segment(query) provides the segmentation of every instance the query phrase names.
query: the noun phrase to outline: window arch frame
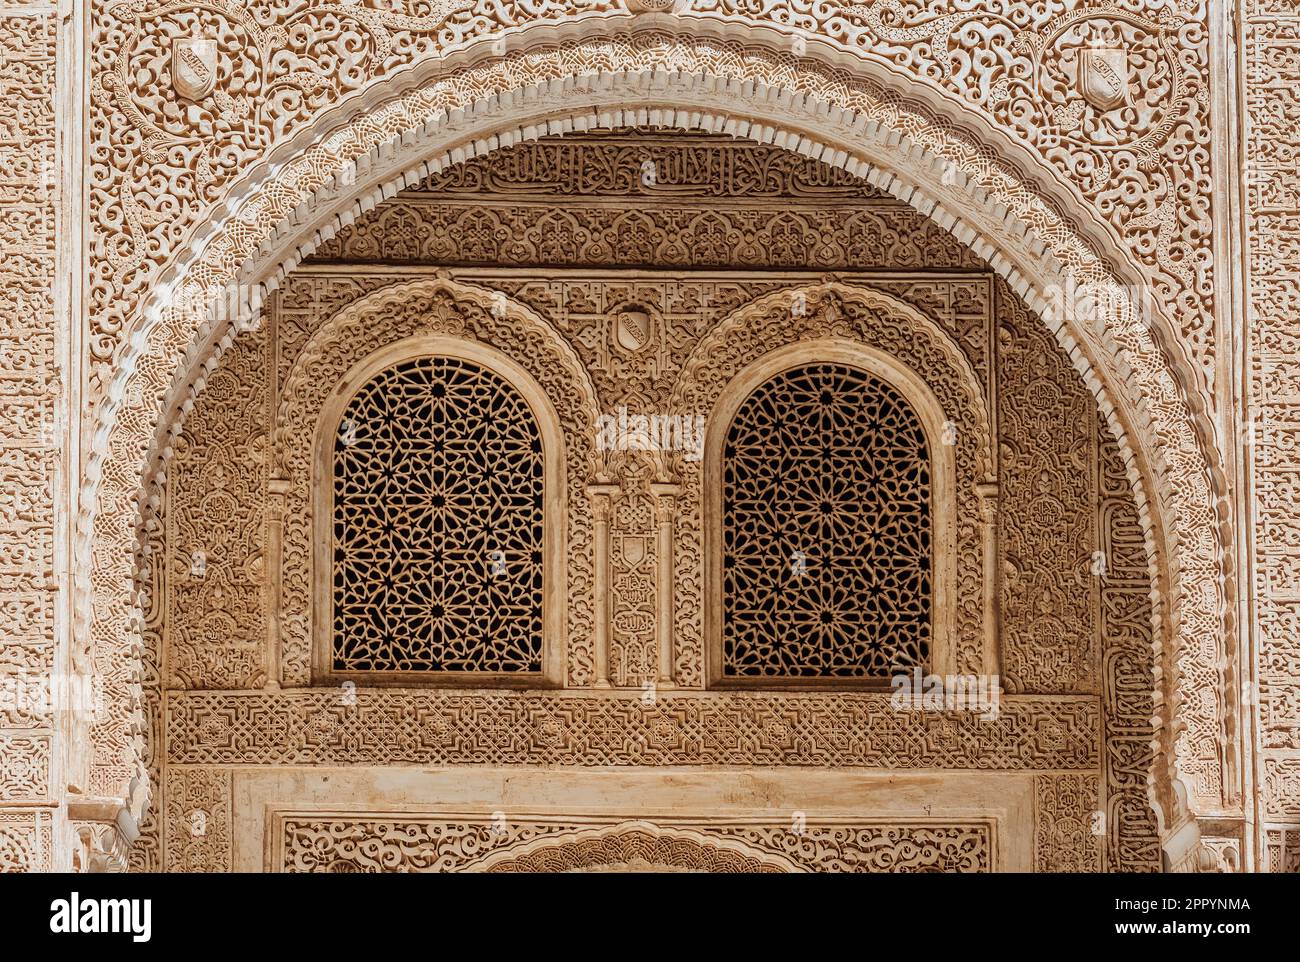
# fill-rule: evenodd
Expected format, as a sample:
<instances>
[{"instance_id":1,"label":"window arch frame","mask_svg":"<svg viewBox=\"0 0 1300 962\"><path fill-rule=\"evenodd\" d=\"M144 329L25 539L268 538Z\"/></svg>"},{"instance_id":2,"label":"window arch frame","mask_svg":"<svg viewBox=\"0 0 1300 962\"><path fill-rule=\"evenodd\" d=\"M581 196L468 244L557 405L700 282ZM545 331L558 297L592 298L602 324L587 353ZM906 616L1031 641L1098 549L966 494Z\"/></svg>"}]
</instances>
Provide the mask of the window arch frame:
<instances>
[{"instance_id":1,"label":"window arch frame","mask_svg":"<svg viewBox=\"0 0 1300 962\"><path fill-rule=\"evenodd\" d=\"M837 337L791 343L768 352L743 368L722 388L705 429L703 489L706 602L704 616L706 680L707 688L776 690L818 688L889 689L890 678L767 676L725 676L723 669L724 594L723 557L724 548L723 459L726 438L741 407L756 390L778 375L810 364L839 364L860 370L890 386L910 405L920 423L929 451L931 486L931 579L929 659L920 668L924 673L943 675L952 673L955 626L954 608L941 600L952 597L957 583L957 478L956 445L944 442L944 425L950 422L937 398L923 378L892 355L856 341Z\"/></svg>"},{"instance_id":2,"label":"window arch frame","mask_svg":"<svg viewBox=\"0 0 1300 962\"><path fill-rule=\"evenodd\" d=\"M567 513L564 439L560 419L549 397L529 372L506 354L482 342L449 335L417 335L388 344L360 360L334 385L321 407L312 446L311 489L313 512L313 595L311 679L314 685L354 682L378 686L434 688L558 688L564 684L566 603L565 528ZM332 668L334 648L333 528L334 492L333 443L349 406L361 391L378 376L406 362L441 357L476 364L496 375L516 390L531 412L542 442L543 484L542 515L542 668L540 672L464 671L419 672L367 671L337 671Z\"/></svg>"}]
</instances>

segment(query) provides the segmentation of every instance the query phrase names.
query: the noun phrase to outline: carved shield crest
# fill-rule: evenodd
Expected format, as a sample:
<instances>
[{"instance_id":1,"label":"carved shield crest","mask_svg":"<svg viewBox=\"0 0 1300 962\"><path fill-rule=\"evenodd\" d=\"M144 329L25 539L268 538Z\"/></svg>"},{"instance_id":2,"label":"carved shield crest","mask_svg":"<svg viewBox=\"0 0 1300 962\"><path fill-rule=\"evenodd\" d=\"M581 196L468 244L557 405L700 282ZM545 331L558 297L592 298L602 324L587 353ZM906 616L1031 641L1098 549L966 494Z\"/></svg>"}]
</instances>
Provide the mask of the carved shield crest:
<instances>
[{"instance_id":1,"label":"carved shield crest","mask_svg":"<svg viewBox=\"0 0 1300 962\"><path fill-rule=\"evenodd\" d=\"M1120 48L1084 48L1079 50L1079 62L1077 84L1079 92L1086 101L1098 110L1109 111L1129 101L1130 80L1127 50Z\"/></svg>"},{"instance_id":2,"label":"carved shield crest","mask_svg":"<svg viewBox=\"0 0 1300 962\"><path fill-rule=\"evenodd\" d=\"M622 541L622 555L627 564L634 567L640 564L646 554L646 547L644 539L637 537L625 537Z\"/></svg>"},{"instance_id":3,"label":"carved shield crest","mask_svg":"<svg viewBox=\"0 0 1300 962\"><path fill-rule=\"evenodd\" d=\"M216 40L187 38L173 40L172 77L174 88L181 97L191 100L199 100L209 95L217 84L217 44Z\"/></svg>"},{"instance_id":4,"label":"carved shield crest","mask_svg":"<svg viewBox=\"0 0 1300 962\"><path fill-rule=\"evenodd\" d=\"M626 352L634 353L640 350L650 342L652 327L652 319L646 311L633 308L618 311L615 321L615 339L619 347Z\"/></svg>"}]
</instances>

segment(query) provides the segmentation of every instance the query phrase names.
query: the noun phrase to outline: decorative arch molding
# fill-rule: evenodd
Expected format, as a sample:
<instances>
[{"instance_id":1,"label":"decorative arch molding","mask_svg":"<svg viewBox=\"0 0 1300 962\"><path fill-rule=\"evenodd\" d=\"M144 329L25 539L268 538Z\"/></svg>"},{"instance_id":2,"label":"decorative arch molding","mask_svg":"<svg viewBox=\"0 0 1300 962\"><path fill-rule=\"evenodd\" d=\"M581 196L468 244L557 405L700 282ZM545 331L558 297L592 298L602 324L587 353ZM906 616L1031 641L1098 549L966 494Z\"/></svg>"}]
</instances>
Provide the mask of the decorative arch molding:
<instances>
[{"instance_id":1,"label":"decorative arch molding","mask_svg":"<svg viewBox=\"0 0 1300 962\"><path fill-rule=\"evenodd\" d=\"M594 871L667 871L717 873L800 873L808 871L784 857L749 845L740 840L707 835L689 829L665 827L646 821L629 821L613 825L535 839L494 852L479 861L467 864L463 871L491 873L542 873Z\"/></svg>"},{"instance_id":2,"label":"decorative arch molding","mask_svg":"<svg viewBox=\"0 0 1300 962\"><path fill-rule=\"evenodd\" d=\"M1107 233L1052 172L947 95L818 43L815 58L791 56L789 37L769 29L728 27L729 42L712 40L704 28L673 34L657 19L660 29L534 47L565 34L539 26L516 33L517 50L500 57L482 42L367 89L294 136L232 186L188 248L160 273L150 307L131 323L113 381L97 412L78 528L77 631L105 682L108 712L94 728L94 760L84 759L88 782L98 794L119 795L139 772L141 714L126 659L138 636L130 613L141 515L157 505L157 484L177 422L233 337L232 318L211 310L210 301L244 283L252 309L298 260L359 213L447 164L540 134L632 123L727 132L802 152L860 175L932 217L994 266L1052 329L1079 368L1121 443L1157 576L1153 607L1163 668L1160 688L1161 754L1155 789L1168 837L1195 811L1202 814L1230 810L1238 798L1230 668L1232 567L1222 480L1192 373L1165 318L1146 325L1128 292L1141 273L1102 258ZM1082 286L1095 293L1095 317L1065 316L1049 295ZM1184 806L1172 785L1185 776L1190 787Z\"/></svg>"},{"instance_id":3,"label":"decorative arch molding","mask_svg":"<svg viewBox=\"0 0 1300 962\"><path fill-rule=\"evenodd\" d=\"M707 661L720 636L711 617L720 604L720 502L719 460L721 440L740 401L767 375L797 363L824 360L857 363L893 384L920 412L932 447L936 495L934 595L958 601L950 616L946 602L936 606L933 671L937 673L997 674L995 619L989 617L996 598L996 577L985 561L992 559L997 534L984 501L997 499L991 421L981 383L963 352L930 318L893 296L870 288L833 283L776 291L738 309L699 342L683 366L670 399L671 412L705 416L707 427L703 462L681 464L680 521L684 536L677 541L677 596L685 601L674 612L680 671L701 651ZM947 423L952 425L954 445L942 443ZM714 510L700 510L707 497Z\"/></svg>"},{"instance_id":4,"label":"decorative arch molding","mask_svg":"<svg viewBox=\"0 0 1300 962\"><path fill-rule=\"evenodd\" d=\"M567 519L567 530L550 538L553 549L563 544L564 554L557 557L548 547L549 565L567 578L551 588L568 600L565 623L547 617L547 651L567 655L567 678L573 685L585 684L592 667L591 637L593 629L591 519L585 488L596 466L594 443L598 404L589 375L567 342L540 315L496 292L439 277L390 285L359 298L322 323L312 334L287 375L278 410L273 452L278 477L272 480L272 529L269 567L280 572L278 597L273 604L270 677L283 686L300 686L312 683L313 632L319 632L322 598L313 586L330 581L313 576L321 560L320 539L312 524L317 426L330 412L330 403L360 362L364 368L422 351L453 349L476 356L489 352L525 376L513 380L538 415L553 452L558 448L564 460L555 470L563 479L557 504L549 506L551 517ZM559 682L566 674L558 662L546 674Z\"/></svg>"}]
</instances>

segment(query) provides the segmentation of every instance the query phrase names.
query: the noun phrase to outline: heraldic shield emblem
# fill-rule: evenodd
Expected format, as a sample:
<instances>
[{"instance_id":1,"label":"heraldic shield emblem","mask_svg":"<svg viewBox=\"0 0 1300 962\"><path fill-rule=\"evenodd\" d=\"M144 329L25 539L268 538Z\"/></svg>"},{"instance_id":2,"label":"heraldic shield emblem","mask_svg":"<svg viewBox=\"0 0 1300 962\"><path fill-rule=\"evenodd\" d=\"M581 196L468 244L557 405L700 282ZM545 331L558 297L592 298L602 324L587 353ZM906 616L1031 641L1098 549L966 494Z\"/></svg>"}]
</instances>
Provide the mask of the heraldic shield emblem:
<instances>
[{"instance_id":1,"label":"heraldic shield emblem","mask_svg":"<svg viewBox=\"0 0 1300 962\"><path fill-rule=\"evenodd\" d=\"M615 320L615 339L619 347L626 352L633 353L638 352L650 342L652 330L652 320L649 314L642 310L632 308L619 311Z\"/></svg>"},{"instance_id":2,"label":"heraldic shield emblem","mask_svg":"<svg viewBox=\"0 0 1300 962\"><path fill-rule=\"evenodd\" d=\"M1079 51L1079 61L1077 84L1079 92L1086 101L1098 110L1108 111L1128 102L1130 81L1127 50L1120 48L1084 48Z\"/></svg>"},{"instance_id":3,"label":"heraldic shield emblem","mask_svg":"<svg viewBox=\"0 0 1300 962\"><path fill-rule=\"evenodd\" d=\"M174 88L181 97L191 100L199 100L209 95L217 84L217 43L214 39L174 39L172 51L172 77Z\"/></svg>"}]
</instances>

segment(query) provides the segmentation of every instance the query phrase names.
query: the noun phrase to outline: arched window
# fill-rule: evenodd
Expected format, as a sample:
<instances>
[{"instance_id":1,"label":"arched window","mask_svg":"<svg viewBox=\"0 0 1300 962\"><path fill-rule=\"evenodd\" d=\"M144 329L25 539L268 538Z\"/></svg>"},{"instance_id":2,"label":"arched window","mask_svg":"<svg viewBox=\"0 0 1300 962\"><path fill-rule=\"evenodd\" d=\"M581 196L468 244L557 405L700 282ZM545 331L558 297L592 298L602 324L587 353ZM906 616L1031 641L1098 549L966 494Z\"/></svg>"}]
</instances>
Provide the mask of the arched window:
<instances>
[{"instance_id":1,"label":"arched window","mask_svg":"<svg viewBox=\"0 0 1300 962\"><path fill-rule=\"evenodd\" d=\"M552 483L558 439L551 440L530 403L511 374L485 362L488 348L451 354L415 356L363 372L358 390L338 396L333 434L323 438L322 455L328 469L322 490L328 519L328 628L323 673L336 677L359 676L369 680L527 683L553 677L544 642L548 620L547 557L552 547L546 523L548 486Z\"/></svg>"},{"instance_id":2,"label":"arched window","mask_svg":"<svg viewBox=\"0 0 1300 962\"><path fill-rule=\"evenodd\" d=\"M837 360L801 363L768 373L739 399L722 435L717 480L720 491L720 649L711 675L720 683L825 682L874 683L928 664L932 648L935 545L933 507L935 485L929 434L912 404L893 384L863 367Z\"/></svg>"}]
</instances>

